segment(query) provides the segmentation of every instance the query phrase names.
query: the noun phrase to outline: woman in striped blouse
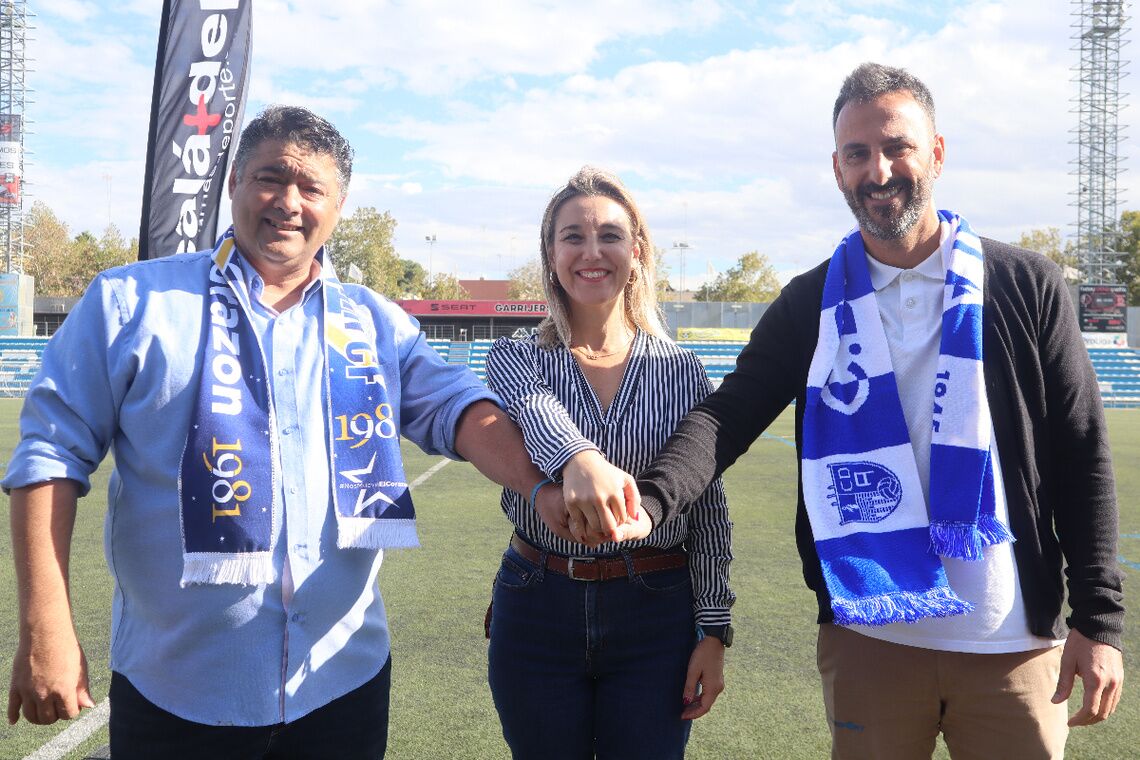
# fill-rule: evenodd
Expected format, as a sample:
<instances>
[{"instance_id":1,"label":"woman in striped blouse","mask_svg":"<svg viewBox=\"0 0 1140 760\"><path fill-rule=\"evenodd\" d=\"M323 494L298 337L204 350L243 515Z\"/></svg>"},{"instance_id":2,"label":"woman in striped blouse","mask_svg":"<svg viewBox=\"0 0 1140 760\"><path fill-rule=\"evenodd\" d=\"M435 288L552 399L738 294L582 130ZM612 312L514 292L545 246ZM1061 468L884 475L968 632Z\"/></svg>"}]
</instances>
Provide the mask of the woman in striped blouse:
<instances>
[{"instance_id":1,"label":"woman in striped blouse","mask_svg":"<svg viewBox=\"0 0 1140 760\"><path fill-rule=\"evenodd\" d=\"M534 508L536 499L562 501L556 486L540 484L529 497L505 489L501 505L516 529L495 580L490 628L489 681L507 742L516 758L682 758L692 719L706 713L723 688L724 645L731 642L729 609L735 599L728 585L731 528L722 484L718 478L684 516L638 540L590 547L570 542L567 530L551 531ZM523 432L532 459L553 481L570 480L612 465L634 474L646 467L684 414L711 390L698 358L667 339L657 305L654 251L647 228L632 197L615 176L586 166L550 200L541 227L541 258L549 316L529 340L498 339L487 357L487 379Z\"/></svg>"}]
</instances>

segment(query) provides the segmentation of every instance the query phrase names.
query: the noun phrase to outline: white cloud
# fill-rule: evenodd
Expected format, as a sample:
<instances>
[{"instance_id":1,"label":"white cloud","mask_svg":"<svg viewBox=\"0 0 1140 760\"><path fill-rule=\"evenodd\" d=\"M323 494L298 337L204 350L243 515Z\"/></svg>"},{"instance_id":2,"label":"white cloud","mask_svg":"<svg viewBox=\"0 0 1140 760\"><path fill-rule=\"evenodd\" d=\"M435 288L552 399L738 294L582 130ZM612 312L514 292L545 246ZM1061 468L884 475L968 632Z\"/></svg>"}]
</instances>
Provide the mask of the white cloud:
<instances>
[{"instance_id":1,"label":"white cloud","mask_svg":"<svg viewBox=\"0 0 1140 760\"><path fill-rule=\"evenodd\" d=\"M877 60L910 68L930 85L938 103L939 128L947 135L948 159L937 200L967 216L982 233L1009 239L1034 226L1066 226L1077 216L1070 203L1074 83L1068 3L960 1L946 8L889 0L834 0L784 3L689 0L449 2L259 0L254 6L254 64L246 120L265 102L301 103L328 115L354 139L361 169L354 178L350 202L391 210L398 221L398 250L427 265L426 233L439 235L432 257L441 271L490 276L511 269L536 252L539 217L551 192L585 162L621 173L639 198L660 247L684 238L692 246L686 262L686 285L711 263L720 271L748 250L759 249L787 276L825 258L852 222L830 171L832 102L845 74L862 60ZM77 229L101 230L107 221L105 175L112 176L112 217L126 234L136 235L159 4L130 0L110 10L87 1L63 0L45 13L29 49L35 61L29 188ZM756 31L755 42L730 44L720 38L728 29ZM1120 148L1129 165L1140 151L1131 136ZM1127 197L1132 174L1120 179Z\"/></svg>"},{"instance_id":2,"label":"white cloud","mask_svg":"<svg viewBox=\"0 0 1140 760\"><path fill-rule=\"evenodd\" d=\"M582 70L597 56L600 45L631 36L651 36L682 28L699 28L714 22L720 15L719 5L709 0L630 0L618 4L602 0L584 0L571 4L553 1L501 0L475 0L461 3L447 0L424 0L409 4L374 0L322 4L263 0L255 6L255 49L261 64L275 71L328 72L359 71L361 75L383 78L394 72L411 92L444 93L485 76L567 74Z\"/></svg>"},{"instance_id":3,"label":"white cloud","mask_svg":"<svg viewBox=\"0 0 1140 760\"><path fill-rule=\"evenodd\" d=\"M834 23L855 20L860 35L848 43L820 48L800 44L730 51L692 63L656 61L632 65L605 79L580 72L550 87L535 87L516 98L484 107L467 101L450 103L452 118L379 120L369 123L376 133L418 143L410 157L433 165L453 181L552 188L585 162L617 170L630 185L657 188L639 196L673 206L673 217L655 223L677 234L676 208L688 200L691 234L722 268L745 251L758 248L784 270L801 268L824 257L852 222L830 175L831 105L844 74L863 60L876 59L910 68L931 86L939 106L939 127L947 136L950 158L938 194L953 208L988 222L1004 235L1047 223L1063 227L1069 218L1067 164L1076 151L1069 144L1071 85L1068 59L1058 56L1064 35L1051 30L1069 24L1066 15L1027 4L974 3L955 15L978 23L953 21L945 26L892 41L892 24L868 16L840 17ZM1024 31L1028 16L1036 34Z\"/></svg>"},{"instance_id":4,"label":"white cloud","mask_svg":"<svg viewBox=\"0 0 1140 760\"><path fill-rule=\"evenodd\" d=\"M42 9L52 16L71 23L81 24L96 16L100 12L96 4L82 0L53 0L48 7Z\"/></svg>"}]
</instances>

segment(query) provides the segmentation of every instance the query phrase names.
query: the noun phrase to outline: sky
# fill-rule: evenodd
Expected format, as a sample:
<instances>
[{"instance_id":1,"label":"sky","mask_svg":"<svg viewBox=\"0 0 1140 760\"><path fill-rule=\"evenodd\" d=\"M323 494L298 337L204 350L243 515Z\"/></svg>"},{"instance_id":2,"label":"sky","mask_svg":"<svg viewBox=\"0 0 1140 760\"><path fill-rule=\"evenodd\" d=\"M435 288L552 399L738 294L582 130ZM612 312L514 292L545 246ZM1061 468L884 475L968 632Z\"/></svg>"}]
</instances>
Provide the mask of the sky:
<instances>
[{"instance_id":1,"label":"sky","mask_svg":"<svg viewBox=\"0 0 1140 760\"><path fill-rule=\"evenodd\" d=\"M948 1L898 0L595 0L523 2L512 0L254 0L253 52L246 120L269 103L303 104L330 119L354 145L357 159L344 213L367 205L391 212L398 222L395 245L399 255L462 278L500 278L537 256L539 223L548 198L584 163L615 171L634 193L676 286L694 287L754 249L766 255L784 281L827 258L854 222L832 177L831 109L842 80L859 62L874 61L908 68L931 87L947 149L945 171L935 187L935 203L962 214L981 235L1009 241L1032 228L1058 226L1067 237L1074 232L1076 96L1072 4L1063 0ZM161 4L158 0L28 0L32 21L24 192L50 206L74 234L115 224L128 238L138 235L151 92ZM1140 151L1132 128L1121 145L1121 209L1140 207L1130 170ZM1129 96L1120 122L1132 117Z\"/></svg>"}]
</instances>

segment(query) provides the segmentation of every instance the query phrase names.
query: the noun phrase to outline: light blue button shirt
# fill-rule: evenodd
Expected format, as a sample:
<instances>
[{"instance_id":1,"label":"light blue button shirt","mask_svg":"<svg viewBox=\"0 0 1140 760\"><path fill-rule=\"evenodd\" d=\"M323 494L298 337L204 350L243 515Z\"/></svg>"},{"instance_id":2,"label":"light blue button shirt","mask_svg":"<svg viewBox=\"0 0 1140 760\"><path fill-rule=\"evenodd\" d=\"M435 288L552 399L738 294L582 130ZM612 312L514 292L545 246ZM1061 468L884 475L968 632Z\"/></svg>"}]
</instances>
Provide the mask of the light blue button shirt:
<instances>
[{"instance_id":1,"label":"light blue button shirt","mask_svg":"<svg viewBox=\"0 0 1140 760\"><path fill-rule=\"evenodd\" d=\"M264 351L280 433L278 499L284 517L275 521L272 549L278 580L265 586L201 585L181 587L182 553L178 493L180 463L200 376L209 252L197 252L119 267L99 275L48 345L40 373L28 393L21 416L21 437L2 484L5 490L61 477L76 480L86 495L90 475L110 449L114 455L104 535L106 557L115 582L110 663L158 707L195 722L220 725L267 725L296 719L365 683L379 672L389 655L389 632L376 578L381 551L336 548L336 523L329 497L329 471L322 384L322 289L328 270L307 287L300 302L280 314L257 303L251 322ZM393 400L400 433L428 452L456 458L453 435L462 410L478 399L497 400L467 368L445 364L423 338L416 322L392 303L362 287L346 284L345 291L372 319L383 376ZM255 304L264 287L259 276L242 260L243 273Z\"/></svg>"}]
</instances>

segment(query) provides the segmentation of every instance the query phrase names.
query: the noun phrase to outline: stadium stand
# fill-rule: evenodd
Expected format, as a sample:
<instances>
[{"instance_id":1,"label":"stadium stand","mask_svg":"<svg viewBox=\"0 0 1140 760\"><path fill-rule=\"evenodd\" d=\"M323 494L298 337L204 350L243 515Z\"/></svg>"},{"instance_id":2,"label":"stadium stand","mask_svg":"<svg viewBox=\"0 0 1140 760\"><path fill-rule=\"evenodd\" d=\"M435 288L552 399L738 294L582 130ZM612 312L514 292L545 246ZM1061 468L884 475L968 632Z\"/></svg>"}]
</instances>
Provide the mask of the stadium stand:
<instances>
[{"instance_id":1,"label":"stadium stand","mask_svg":"<svg viewBox=\"0 0 1140 760\"><path fill-rule=\"evenodd\" d=\"M1098 378L1106 407L1115 408L1140 408L1140 350L1133 348L1090 348L1090 353ZM693 351L704 365L710 379L715 387L735 367L736 359L745 344L740 342L696 341L681 341L680 345ZM454 363L464 363L455 360L460 346L468 346L469 356L466 362L481 379L485 379L485 360L492 341L480 340L469 343L454 343L444 340L430 340L430 344L446 359Z\"/></svg>"},{"instance_id":2,"label":"stadium stand","mask_svg":"<svg viewBox=\"0 0 1140 760\"><path fill-rule=\"evenodd\" d=\"M1140 408L1140 350L1133 348L1090 348L1089 353L1096 371L1104 404L1107 408Z\"/></svg>"},{"instance_id":3,"label":"stadium stand","mask_svg":"<svg viewBox=\"0 0 1140 760\"><path fill-rule=\"evenodd\" d=\"M1096 371L1105 406L1111 408L1140 408L1140 348L1090 348L1089 353ZM0 337L0 397L22 397L39 368L41 355L48 338L16 338ZM681 345L693 351L704 365L714 387L735 367L736 358L745 345L739 342L700 341L681 341ZM467 364L481 379L485 379L486 356L492 344L491 340L464 342L430 338L428 342L448 363Z\"/></svg>"},{"instance_id":4,"label":"stadium stand","mask_svg":"<svg viewBox=\"0 0 1140 760\"><path fill-rule=\"evenodd\" d=\"M29 385L39 368L43 350L47 343L47 338L6 338L0 338L0 397L23 397Z\"/></svg>"}]
</instances>

